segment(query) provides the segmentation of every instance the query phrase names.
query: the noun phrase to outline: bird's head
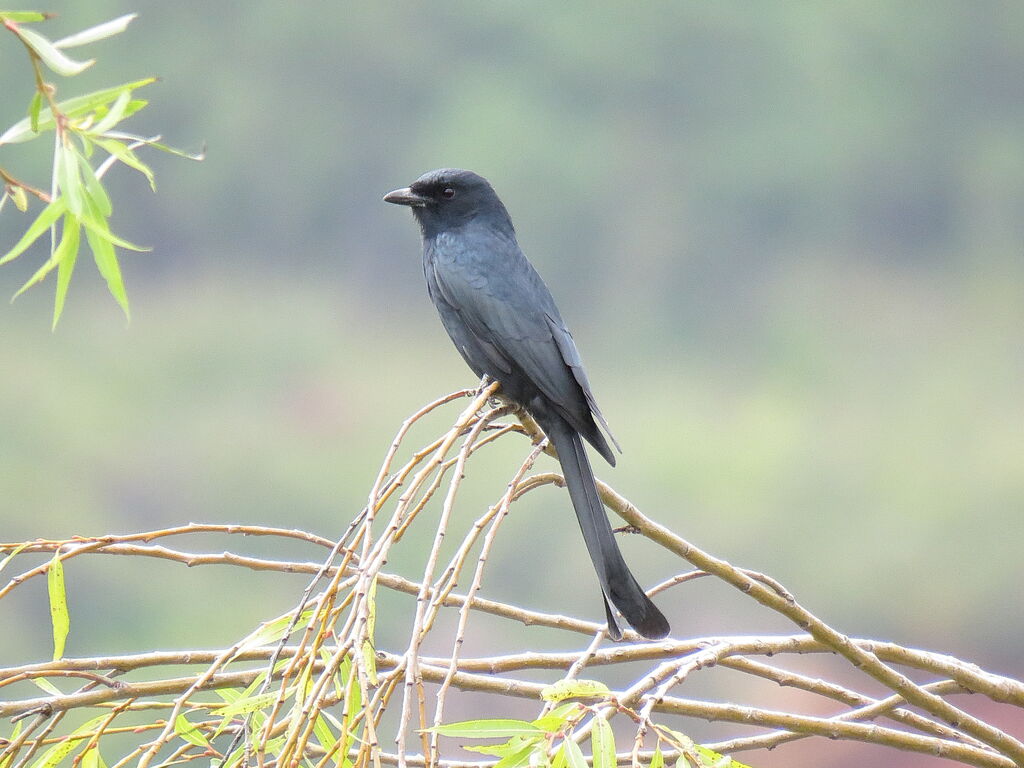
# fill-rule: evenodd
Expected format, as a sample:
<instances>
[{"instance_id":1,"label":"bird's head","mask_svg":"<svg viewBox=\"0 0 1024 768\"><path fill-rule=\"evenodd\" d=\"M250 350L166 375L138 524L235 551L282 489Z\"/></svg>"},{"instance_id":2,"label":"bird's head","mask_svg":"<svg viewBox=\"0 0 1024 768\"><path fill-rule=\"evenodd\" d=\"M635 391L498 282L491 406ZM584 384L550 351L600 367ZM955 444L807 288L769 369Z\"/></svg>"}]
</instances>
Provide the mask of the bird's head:
<instances>
[{"instance_id":1,"label":"bird's head","mask_svg":"<svg viewBox=\"0 0 1024 768\"><path fill-rule=\"evenodd\" d=\"M490 184L485 178L471 171L458 169L438 169L424 174L408 187L395 190L384 196L383 201L410 207L420 225L425 237L431 237L441 232L462 226L473 220L481 219L488 224L496 227L512 229L512 224L505 208Z\"/></svg>"}]
</instances>

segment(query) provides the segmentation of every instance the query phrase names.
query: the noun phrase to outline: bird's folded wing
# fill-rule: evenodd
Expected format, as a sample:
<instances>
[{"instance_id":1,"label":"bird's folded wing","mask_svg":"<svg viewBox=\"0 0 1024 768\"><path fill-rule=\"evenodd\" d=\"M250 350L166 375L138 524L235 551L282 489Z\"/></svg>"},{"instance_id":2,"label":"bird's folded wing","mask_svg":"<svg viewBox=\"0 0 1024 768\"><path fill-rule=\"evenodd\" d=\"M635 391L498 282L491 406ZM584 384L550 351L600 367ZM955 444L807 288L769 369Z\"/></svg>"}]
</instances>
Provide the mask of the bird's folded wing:
<instances>
[{"instance_id":1,"label":"bird's folded wing","mask_svg":"<svg viewBox=\"0 0 1024 768\"><path fill-rule=\"evenodd\" d=\"M607 426L594 400L575 344L560 319L550 294L535 273L502 284L504 291L499 291L477 275L468 279L462 271L439 269L434 265L434 277L444 297L458 313L478 342L499 369L508 371L510 364L522 371L577 431L588 437L611 463L615 461L600 435L596 434L587 414L592 412L607 431Z\"/></svg>"}]
</instances>

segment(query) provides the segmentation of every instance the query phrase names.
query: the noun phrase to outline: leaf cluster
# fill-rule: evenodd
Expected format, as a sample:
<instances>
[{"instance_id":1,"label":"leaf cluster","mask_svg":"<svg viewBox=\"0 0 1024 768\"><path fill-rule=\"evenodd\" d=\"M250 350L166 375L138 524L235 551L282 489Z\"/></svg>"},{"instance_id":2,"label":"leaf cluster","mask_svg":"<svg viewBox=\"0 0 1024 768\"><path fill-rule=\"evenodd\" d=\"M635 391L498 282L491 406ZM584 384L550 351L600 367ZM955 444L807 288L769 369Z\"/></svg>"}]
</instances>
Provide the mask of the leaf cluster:
<instances>
[{"instance_id":1,"label":"leaf cluster","mask_svg":"<svg viewBox=\"0 0 1024 768\"><path fill-rule=\"evenodd\" d=\"M117 250L149 251L115 234L109 226L114 207L101 179L113 164L120 163L142 174L155 192L153 170L135 154L144 145L192 159L202 159L160 143L159 137L143 137L120 130L118 126L149 104L135 92L157 80L151 76L57 102L55 86L46 80L46 71L64 78L78 75L94 64L96 59L73 59L66 51L123 33L137 14L128 14L55 41L51 40L29 25L48 20L48 14L29 11L0 11L0 22L24 45L35 74L35 89L28 106L26 116L0 134L0 146L26 143L54 133L52 175L49 193L21 181L0 166L4 187L0 200L0 210L9 198L21 212L28 212L30 194L45 205L12 248L0 257L0 266L19 257L48 232L50 236L50 255L15 294L14 298L46 278L55 269L57 276L52 326L58 323L83 240L89 247L95 263L110 292L129 318L129 304Z\"/></svg>"}]
</instances>

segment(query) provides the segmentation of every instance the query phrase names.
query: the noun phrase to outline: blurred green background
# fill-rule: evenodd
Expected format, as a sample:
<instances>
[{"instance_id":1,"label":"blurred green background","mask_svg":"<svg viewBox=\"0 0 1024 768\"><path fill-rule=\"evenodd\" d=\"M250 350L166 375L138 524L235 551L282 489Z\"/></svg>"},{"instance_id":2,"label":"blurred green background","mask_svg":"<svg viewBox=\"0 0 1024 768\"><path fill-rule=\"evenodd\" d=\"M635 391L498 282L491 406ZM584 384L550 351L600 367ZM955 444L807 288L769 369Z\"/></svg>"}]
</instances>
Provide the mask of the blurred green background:
<instances>
[{"instance_id":1,"label":"blurred green background","mask_svg":"<svg viewBox=\"0 0 1024 768\"><path fill-rule=\"evenodd\" d=\"M229 3L95 0L46 4L60 16L43 28L55 38L127 12L142 13L126 34L88 49L100 62L82 77L58 82L62 96L155 73L163 79L144 94L152 104L128 125L187 148L209 147L202 165L151 154L160 194L124 168L109 175L118 233L155 250L123 261L134 317L128 328L87 261L81 261L60 328L48 331L53 279L0 313L0 539L137 531L195 520L299 526L334 537L362 505L384 452L402 419L431 398L474 382L440 328L423 288L416 229L407 212L381 203L381 194L441 165L473 168L491 179L513 214L523 247L551 286L584 354L601 405L625 450L617 469L598 472L649 514L708 551L779 578L807 606L845 632L943 650L1020 677L1024 611L1019 600L1024 503L1024 4L999 2L717 3ZM73 621L68 654L230 642L293 604L306 580L164 564L77 560L68 567ZM498 551L484 592L597 619L602 611L566 496L551 489L522 502ZM790 631L724 587L696 582L661 599L681 635ZM0 605L4 660L46 656L48 620L40 581ZM21 118L31 95L31 73L20 45L0 37L0 126ZM483 461L461 511L467 521L502 492L526 446L511 443ZM0 147L0 164L45 186L50 144ZM627 541L626 554L645 584L673 575L681 566L643 542ZM45 256L38 249L0 272L0 289L11 295ZM185 549L271 551L267 542L208 540L172 542ZM9 206L0 217L0 249L13 242L28 222Z\"/></svg>"}]
</instances>

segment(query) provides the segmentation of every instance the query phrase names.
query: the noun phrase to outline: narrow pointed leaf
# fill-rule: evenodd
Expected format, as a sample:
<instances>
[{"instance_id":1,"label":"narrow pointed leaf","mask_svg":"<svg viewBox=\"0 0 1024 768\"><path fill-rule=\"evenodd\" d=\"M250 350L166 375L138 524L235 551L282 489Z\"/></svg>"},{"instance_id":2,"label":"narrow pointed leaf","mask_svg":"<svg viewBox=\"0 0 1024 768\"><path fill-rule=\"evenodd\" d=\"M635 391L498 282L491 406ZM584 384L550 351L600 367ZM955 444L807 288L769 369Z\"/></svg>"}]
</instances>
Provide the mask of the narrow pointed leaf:
<instances>
[{"instance_id":1,"label":"narrow pointed leaf","mask_svg":"<svg viewBox=\"0 0 1024 768\"><path fill-rule=\"evenodd\" d=\"M90 129L94 133L101 134L111 129L120 122L131 99L131 91L124 91L118 97L107 113L95 126Z\"/></svg>"},{"instance_id":2,"label":"narrow pointed leaf","mask_svg":"<svg viewBox=\"0 0 1024 768\"><path fill-rule=\"evenodd\" d=\"M86 211L82 218L82 222L88 230L98 236L112 244L125 249L137 252L150 252L152 248L137 245L114 234L110 229L105 219L101 217L97 210Z\"/></svg>"},{"instance_id":3,"label":"narrow pointed leaf","mask_svg":"<svg viewBox=\"0 0 1024 768\"><path fill-rule=\"evenodd\" d=\"M56 157L58 183L62 196L66 197L68 210L77 216L82 215L84 202L84 191L79 169L79 164L73 147L62 145Z\"/></svg>"},{"instance_id":4,"label":"narrow pointed leaf","mask_svg":"<svg viewBox=\"0 0 1024 768\"><path fill-rule=\"evenodd\" d=\"M170 146L153 139L149 139L139 136L118 131L109 131L106 136L133 142L139 142L171 154L187 159L197 161L201 161L205 159L205 148L198 153L191 153Z\"/></svg>"},{"instance_id":5,"label":"narrow pointed leaf","mask_svg":"<svg viewBox=\"0 0 1024 768\"><path fill-rule=\"evenodd\" d=\"M594 726L591 738L593 761L594 768L616 768L615 747L614 736L611 726L606 719L596 716L593 720Z\"/></svg>"},{"instance_id":6,"label":"narrow pointed leaf","mask_svg":"<svg viewBox=\"0 0 1024 768\"><path fill-rule=\"evenodd\" d=\"M30 102L28 113L30 126L33 133L38 133L39 129L39 117L42 104L42 94L37 90L34 94Z\"/></svg>"},{"instance_id":7,"label":"narrow pointed leaf","mask_svg":"<svg viewBox=\"0 0 1024 768\"><path fill-rule=\"evenodd\" d=\"M18 257L49 229L66 210L66 201L63 197L59 197L46 206L21 238L10 251L0 259L0 265L7 263Z\"/></svg>"},{"instance_id":8,"label":"narrow pointed leaf","mask_svg":"<svg viewBox=\"0 0 1024 768\"><path fill-rule=\"evenodd\" d=\"M196 746L205 747L209 748L211 746L208 740L203 733L182 714L175 719L174 728L175 733L185 741Z\"/></svg>"},{"instance_id":9,"label":"narrow pointed leaf","mask_svg":"<svg viewBox=\"0 0 1024 768\"><path fill-rule=\"evenodd\" d=\"M130 310L121 272L115 251L109 239L100 236L96 231L98 225L86 219L82 220L86 225L85 234L98 269L105 280L111 294L122 308L125 314L126 318L130 319Z\"/></svg>"},{"instance_id":10,"label":"narrow pointed leaf","mask_svg":"<svg viewBox=\"0 0 1024 768\"><path fill-rule=\"evenodd\" d=\"M51 330L55 330L63 310L68 289L77 259L78 252L77 248L60 261L58 265L57 285L56 289L55 298L54 311Z\"/></svg>"},{"instance_id":11,"label":"narrow pointed leaf","mask_svg":"<svg viewBox=\"0 0 1024 768\"><path fill-rule=\"evenodd\" d=\"M45 37L31 29L18 27L13 30L39 57L51 70L63 76L73 76L79 74L93 64L96 60L77 61L67 56Z\"/></svg>"},{"instance_id":12,"label":"narrow pointed leaf","mask_svg":"<svg viewBox=\"0 0 1024 768\"><path fill-rule=\"evenodd\" d=\"M25 549L31 542L26 542L21 544L0 561L0 571L2 571L12 559L15 556Z\"/></svg>"},{"instance_id":13,"label":"narrow pointed leaf","mask_svg":"<svg viewBox=\"0 0 1024 768\"><path fill-rule=\"evenodd\" d=\"M27 211L28 207L28 199L24 187L13 187L10 196L18 210L23 213Z\"/></svg>"},{"instance_id":14,"label":"narrow pointed leaf","mask_svg":"<svg viewBox=\"0 0 1024 768\"><path fill-rule=\"evenodd\" d=\"M15 294L13 298L16 298L29 288L40 282L71 253L77 253L79 245L80 224L76 216L70 213L66 213L63 221L61 241L51 256Z\"/></svg>"},{"instance_id":15,"label":"narrow pointed leaf","mask_svg":"<svg viewBox=\"0 0 1024 768\"><path fill-rule=\"evenodd\" d=\"M137 18L138 14L132 13L95 26L56 41L52 44L58 48L70 48L98 41L125 31L130 22Z\"/></svg>"},{"instance_id":16,"label":"narrow pointed leaf","mask_svg":"<svg viewBox=\"0 0 1024 768\"><path fill-rule=\"evenodd\" d=\"M40 12L28 11L0 11L0 21L11 21L17 23L22 23L39 22L44 21L50 18L50 14Z\"/></svg>"},{"instance_id":17,"label":"narrow pointed leaf","mask_svg":"<svg viewBox=\"0 0 1024 768\"><path fill-rule=\"evenodd\" d=\"M80 746L85 734L93 733L98 725L109 717L109 713L104 713L83 723L70 734L59 741L41 755L31 764L31 768L53 768L63 761L70 753Z\"/></svg>"},{"instance_id":18,"label":"narrow pointed leaf","mask_svg":"<svg viewBox=\"0 0 1024 768\"><path fill-rule=\"evenodd\" d=\"M565 751L566 760L568 768L589 768L587 761L578 744L570 738L566 738L563 743L563 748Z\"/></svg>"},{"instance_id":19,"label":"narrow pointed leaf","mask_svg":"<svg viewBox=\"0 0 1024 768\"><path fill-rule=\"evenodd\" d=\"M58 109L69 118L81 117L101 106L111 103L124 91L132 91L155 82L156 78L151 77L96 91L59 102ZM48 106L40 110L37 131L33 131L30 118L26 117L6 130L0 137L0 145L17 143L27 141L35 137L38 131L44 131L52 129L54 125L53 116ZM126 112L132 112L131 102Z\"/></svg>"},{"instance_id":20,"label":"narrow pointed leaf","mask_svg":"<svg viewBox=\"0 0 1024 768\"><path fill-rule=\"evenodd\" d=\"M31 682L50 696L61 696L64 694L51 682L45 678L33 678Z\"/></svg>"},{"instance_id":21,"label":"narrow pointed leaf","mask_svg":"<svg viewBox=\"0 0 1024 768\"><path fill-rule=\"evenodd\" d=\"M659 743L655 750L650 763L649 768L664 768L664 757Z\"/></svg>"},{"instance_id":22,"label":"narrow pointed leaf","mask_svg":"<svg viewBox=\"0 0 1024 768\"><path fill-rule=\"evenodd\" d=\"M520 768L530 763L531 756L538 746L539 740L529 740L503 757L495 764L494 768Z\"/></svg>"},{"instance_id":23,"label":"narrow pointed leaf","mask_svg":"<svg viewBox=\"0 0 1024 768\"><path fill-rule=\"evenodd\" d=\"M505 719L486 719L482 720L466 721L438 726L426 730L435 731L441 735L451 737L482 738L510 738L514 736L535 736L544 732L527 722L519 720Z\"/></svg>"},{"instance_id":24,"label":"narrow pointed leaf","mask_svg":"<svg viewBox=\"0 0 1024 768\"><path fill-rule=\"evenodd\" d=\"M570 698L601 698L610 694L609 688L602 682L591 680L564 679L544 688L541 692L542 698L547 701L555 702Z\"/></svg>"},{"instance_id":25,"label":"narrow pointed leaf","mask_svg":"<svg viewBox=\"0 0 1024 768\"><path fill-rule=\"evenodd\" d=\"M58 660L63 656L66 642L70 627L69 615L67 605L64 572L59 550L51 561L47 574L47 578L50 612L53 632L54 650L53 659Z\"/></svg>"},{"instance_id":26,"label":"narrow pointed leaf","mask_svg":"<svg viewBox=\"0 0 1024 768\"><path fill-rule=\"evenodd\" d=\"M118 140L97 138L95 142L124 164L134 169L145 176L149 182L151 189L155 192L156 190L154 174L148 166L141 162L132 150Z\"/></svg>"},{"instance_id":27,"label":"narrow pointed leaf","mask_svg":"<svg viewBox=\"0 0 1024 768\"><path fill-rule=\"evenodd\" d=\"M95 205L98 212L105 217L109 217L112 212L112 204L108 195L102 184L96 176L94 171L87 159L79 154L78 158L85 184L85 188L87 196Z\"/></svg>"}]
</instances>

